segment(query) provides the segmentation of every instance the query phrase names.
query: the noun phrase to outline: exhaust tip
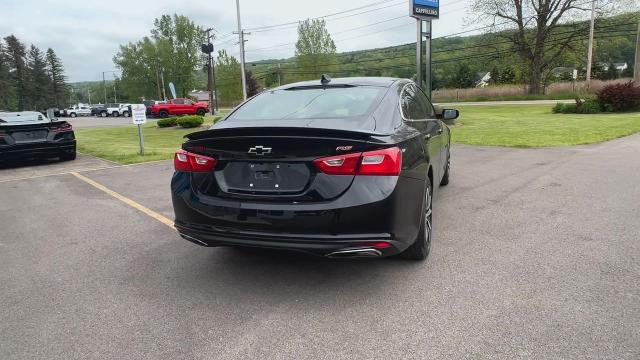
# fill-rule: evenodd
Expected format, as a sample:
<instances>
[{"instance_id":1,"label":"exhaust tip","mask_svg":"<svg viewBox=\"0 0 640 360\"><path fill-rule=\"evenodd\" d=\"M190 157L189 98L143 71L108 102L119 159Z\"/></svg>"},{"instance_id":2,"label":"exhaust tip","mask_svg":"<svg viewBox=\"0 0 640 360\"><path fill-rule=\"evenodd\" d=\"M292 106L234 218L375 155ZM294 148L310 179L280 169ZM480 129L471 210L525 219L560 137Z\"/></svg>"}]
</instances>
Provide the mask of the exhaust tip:
<instances>
[{"instance_id":1,"label":"exhaust tip","mask_svg":"<svg viewBox=\"0 0 640 360\"><path fill-rule=\"evenodd\" d=\"M331 258L364 258L381 257L382 253L380 250L372 248L357 248L355 249L346 249L335 251L325 255L326 257Z\"/></svg>"}]
</instances>

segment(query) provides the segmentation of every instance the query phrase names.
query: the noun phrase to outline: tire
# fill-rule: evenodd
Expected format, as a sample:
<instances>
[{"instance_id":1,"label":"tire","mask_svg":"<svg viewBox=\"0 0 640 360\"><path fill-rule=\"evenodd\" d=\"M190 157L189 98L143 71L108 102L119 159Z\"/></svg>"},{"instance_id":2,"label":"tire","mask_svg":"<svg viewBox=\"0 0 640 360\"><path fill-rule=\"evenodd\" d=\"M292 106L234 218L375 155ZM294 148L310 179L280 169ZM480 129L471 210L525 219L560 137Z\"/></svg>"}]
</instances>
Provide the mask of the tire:
<instances>
[{"instance_id":1,"label":"tire","mask_svg":"<svg viewBox=\"0 0 640 360\"><path fill-rule=\"evenodd\" d=\"M201 116L205 116L206 112L204 109L198 109L196 112L197 115Z\"/></svg>"},{"instance_id":2,"label":"tire","mask_svg":"<svg viewBox=\"0 0 640 360\"><path fill-rule=\"evenodd\" d=\"M123 116L127 118L130 116L130 115L128 111L124 111L122 114L122 116Z\"/></svg>"},{"instance_id":3,"label":"tire","mask_svg":"<svg viewBox=\"0 0 640 360\"><path fill-rule=\"evenodd\" d=\"M70 113L69 117L70 116L72 118L78 117L77 116L77 114L75 113Z\"/></svg>"},{"instance_id":4,"label":"tire","mask_svg":"<svg viewBox=\"0 0 640 360\"><path fill-rule=\"evenodd\" d=\"M108 113L106 111L102 111L101 113L100 111L100 116L103 117L103 118L108 116Z\"/></svg>"},{"instance_id":5,"label":"tire","mask_svg":"<svg viewBox=\"0 0 640 360\"><path fill-rule=\"evenodd\" d=\"M75 160L77 155L75 150L71 153L65 153L60 156L60 159L63 161L70 161Z\"/></svg>"},{"instance_id":6,"label":"tire","mask_svg":"<svg viewBox=\"0 0 640 360\"><path fill-rule=\"evenodd\" d=\"M119 117L119 113L117 111L113 111L111 115L114 117Z\"/></svg>"},{"instance_id":7,"label":"tire","mask_svg":"<svg viewBox=\"0 0 640 360\"><path fill-rule=\"evenodd\" d=\"M168 113L166 110L161 110L159 113L160 118L164 118L168 117L169 114Z\"/></svg>"},{"instance_id":8,"label":"tire","mask_svg":"<svg viewBox=\"0 0 640 360\"><path fill-rule=\"evenodd\" d=\"M423 205L423 215L421 218L421 224L418 235L414 243L403 252L400 254L403 258L413 260L425 260L428 256L430 252L432 236L432 199L433 191L431 186L431 182L427 177Z\"/></svg>"},{"instance_id":9,"label":"tire","mask_svg":"<svg viewBox=\"0 0 640 360\"><path fill-rule=\"evenodd\" d=\"M447 162L444 174L439 185L444 186L448 185L449 181L450 173L450 154L448 154L447 158Z\"/></svg>"}]
</instances>

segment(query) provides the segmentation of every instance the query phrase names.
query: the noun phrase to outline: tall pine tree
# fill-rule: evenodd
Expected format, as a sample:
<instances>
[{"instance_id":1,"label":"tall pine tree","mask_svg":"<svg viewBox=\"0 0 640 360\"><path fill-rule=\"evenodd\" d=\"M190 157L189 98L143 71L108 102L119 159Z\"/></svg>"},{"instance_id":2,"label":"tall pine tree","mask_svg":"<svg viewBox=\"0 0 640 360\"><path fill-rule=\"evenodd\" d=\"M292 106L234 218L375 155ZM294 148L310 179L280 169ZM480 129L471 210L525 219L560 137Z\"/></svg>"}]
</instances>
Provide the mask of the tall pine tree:
<instances>
[{"instance_id":1,"label":"tall pine tree","mask_svg":"<svg viewBox=\"0 0 640 360\"><path fill-rule=\"evenodd\" d=\"M25 108L29 110L34 110L38 111L43 110L50 106L51 100L49 89L50 89L51 81L47 73L47 67L43 53L35 46L31 44L27 57L26 85Z\"/></svg>"},{"instance_id":2,"label":"tall pine tree","mask_svg":"<svg viewBox=\"0 0 640 360\"><path fill-rule=\"evenodd\" d=\"M16 99L14 90L12 86L10 69L8 56L6 53L6 49L0 38L0 110L6 110L11 111L16 110Z\"/></svg>"},{"instance_id":3,"label":"tall pine tree","mask_svg":"<svg viewBox=\"0 0 640 360\"><path fill-rule=\"evenodd\" d=\"M47 70L51 80L50 85L51 101L51 105L60 108L64 105L64 100L67 96L68 87L66 83L66 78L64 74L64 69L62 63L53 50L49 48L46 53Z\"/></svg>"},{"instance_id":4,"label":"tall pine tree","mask_svg":"<svg viewBox=\"0 0 640 360\"><path fill-rule=\"evenodd\" d=\"M26 68L25 57L26 53L25 46L13 35L5 37L6 47L7 62L9 66L11 87L15 93L16 99L16 108L19 112L25 110L26 82Z\"/></svg>"}]
</instances>

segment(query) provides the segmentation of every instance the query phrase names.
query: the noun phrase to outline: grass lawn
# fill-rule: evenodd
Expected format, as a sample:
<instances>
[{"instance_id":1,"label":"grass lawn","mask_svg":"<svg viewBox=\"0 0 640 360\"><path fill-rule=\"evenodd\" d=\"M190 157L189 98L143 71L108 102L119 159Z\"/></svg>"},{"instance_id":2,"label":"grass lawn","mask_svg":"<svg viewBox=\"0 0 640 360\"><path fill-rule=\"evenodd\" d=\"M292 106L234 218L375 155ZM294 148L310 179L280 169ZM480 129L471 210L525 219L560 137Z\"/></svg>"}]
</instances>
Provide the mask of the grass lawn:
<instances>
[{"instance_id":1,"label":"grass lawn","mask_svg":"<svg viewBox=\"0 0 640 360\"><path fill-rule=\"evenodd\" d=\"M143 127L143 133L145 152L144 157L138 154L139 148L137 127L133 125L120 127L93 129L75 129L78 151L82 153L88 154L124 164L128 164L158 160L171 159L176 151L184 141L183 136L193 132L206 129L212 125L213 117L207 115L205 122L201 128L185 129L179 127L167 128L157 128L154 120L147 122Z\"/></svg>"},{"instance_id":2,"label":"grass lawn","mask_svg":"<svg viewBox=\"0 0 640 360\"><path fill-rule=\"evenodd\" d=\"M458 106L461 114L453 131L452 142L476 145L487 145L517 147L552 147L594 143L601 142L629 135L640 131L640 112L611 114L552 114L550 105L505 105L501 106Z\"/></svg>"}]
</instances>

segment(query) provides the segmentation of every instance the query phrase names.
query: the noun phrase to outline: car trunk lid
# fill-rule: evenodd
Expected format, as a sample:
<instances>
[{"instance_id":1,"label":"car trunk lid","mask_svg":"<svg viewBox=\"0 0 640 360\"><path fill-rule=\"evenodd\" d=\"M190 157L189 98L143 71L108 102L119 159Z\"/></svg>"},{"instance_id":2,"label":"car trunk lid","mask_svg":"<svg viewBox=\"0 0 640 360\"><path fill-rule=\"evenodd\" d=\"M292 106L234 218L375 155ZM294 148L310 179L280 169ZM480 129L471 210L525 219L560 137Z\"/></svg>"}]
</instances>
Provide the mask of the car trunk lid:
<instances>
[{"instance_id":1,"label":"car trunk lid","mask_svg":"<svg viewBox=\"0 0 640 360\"><path fill-rule=\"evenodd\" d=\"M348 189L355 175L345 175L331 176L318 171L312 161L318 158L347 153L366 151L381 146L370 133L352 131L312 128L270 127L241 127L243 128L213 129L188 135L189 140L183 147L186 151L215 158L218 163L212 173L204 174L194 174L195 187L202 194L221 197L242 198L277 201L325 201L336 197Z\"/></svg>"}]
</instances>

